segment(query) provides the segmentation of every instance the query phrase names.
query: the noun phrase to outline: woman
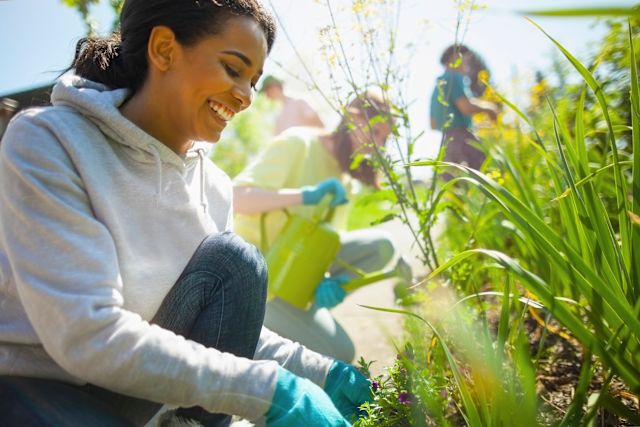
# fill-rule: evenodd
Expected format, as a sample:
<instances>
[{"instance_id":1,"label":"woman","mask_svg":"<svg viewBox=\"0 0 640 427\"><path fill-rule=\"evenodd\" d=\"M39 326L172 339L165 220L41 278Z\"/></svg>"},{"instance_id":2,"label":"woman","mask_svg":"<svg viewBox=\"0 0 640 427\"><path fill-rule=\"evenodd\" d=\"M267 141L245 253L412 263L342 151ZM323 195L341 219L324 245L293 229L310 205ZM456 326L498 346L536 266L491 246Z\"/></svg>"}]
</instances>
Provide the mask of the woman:
<instances>
[{"instance_id":1,"label":"woman","mask_svg":"<svg viewBox=\"0 0 640 427\"><path fill-rule=\"evenodd\" d=\"M164 403L177 406L176 417L194 420L206 426L229 425L231 413L252 420L264 415L268 426L300 425L345 426L358 405L369 398L368 382L352 367L310 351L263 328L266 280L264 261L256 249L231 233L231 185L227 176L205 159L203 141L216 142L229 119L252 103L252 93L274 39L275 22L256 0L125 0L120 18L121 36L80 40L72 67L76 74L63 77L53 90L52 107L23 111L12 120L2 142L0 156L0 278L0 412L4 425L124 426L145 424Z\"/></svg>"},{"instance_id":2,"label":"woman","mask_svg":"<svg viewBox=\"0 0 640 427\"><path fill-rule=\"evenodd\" d=\"M480 169L486 157L483 151L475 147L480 142L473 132L472 116L479 113L486 114L492 121L496 120L498 111L497 106L492 103L474 97L473 91L480 91L482 84L478 80L478 67L483 64L481 58L465 45L455 44L446 48L441 56L440 61L444 68L443 74L438 77L430 101L430 115L431 129L442 131L442 142L445 147L444 161L463 164L475 169ZM443 173L442 178L447 181L454 177L448 173ZM470 86L466 79L469 75L473 86Z\"/></svg>"},{"instance_id":3,"label":"woman","mask_svg":"<svg viewBox=\"0 0 640 427\"><path fill-rule=\"evenodd\" d=\"M344 229L346 209L340 206L347 202L346 194L355 180L374 188L379 188L378 175L369 161L361 161L356 168L351 168L356 155L372 156L376 146L383 147L390 132L392 124L387 103L375 91L367 91L354 99L349 103L338 127L332 132L306 127L300 127L287 130L271 142L244 171L234 178L234 203L236 232L251 242L260 245L260 221L264 212L268 239L277 236L286 221L285 208L297 214L309 217L324 194L332 194L332 205L336 208L332 225ZM367 272L380 270L397 256L388 234L377 230L367 229L341 233L339 259L330 269L330 276L321 282L317 289L315 303L309 310L301 310L278 298L268 301L265 326L312 349L348 362L353 359L355 352L352 342L344 330L334 319L328 309L340 303L346 294L341 285L353 275L344 262ZM408 271L408 265L400 258L401 265Z\"/></svg>"}]
</instances>

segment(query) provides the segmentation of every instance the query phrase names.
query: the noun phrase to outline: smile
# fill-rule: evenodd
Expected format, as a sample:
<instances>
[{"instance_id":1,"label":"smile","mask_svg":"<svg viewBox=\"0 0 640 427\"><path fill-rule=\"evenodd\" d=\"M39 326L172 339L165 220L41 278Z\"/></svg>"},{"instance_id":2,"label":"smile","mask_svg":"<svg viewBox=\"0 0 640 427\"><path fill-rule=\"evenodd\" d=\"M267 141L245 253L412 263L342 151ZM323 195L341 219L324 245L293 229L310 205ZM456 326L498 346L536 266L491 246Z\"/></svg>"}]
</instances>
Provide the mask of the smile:
<instances>
[{"instance_id":1,"label":"smile","mask_svg":"<svg viewBox=\"0 0 640 427\"><path fill-rule=\"evenodd\" d=\"M210 100L208 103L210 109L219 116L222 120L226 121L230 121L234 117L235 113L223 105Z\"/></svg>"}]
</instances>

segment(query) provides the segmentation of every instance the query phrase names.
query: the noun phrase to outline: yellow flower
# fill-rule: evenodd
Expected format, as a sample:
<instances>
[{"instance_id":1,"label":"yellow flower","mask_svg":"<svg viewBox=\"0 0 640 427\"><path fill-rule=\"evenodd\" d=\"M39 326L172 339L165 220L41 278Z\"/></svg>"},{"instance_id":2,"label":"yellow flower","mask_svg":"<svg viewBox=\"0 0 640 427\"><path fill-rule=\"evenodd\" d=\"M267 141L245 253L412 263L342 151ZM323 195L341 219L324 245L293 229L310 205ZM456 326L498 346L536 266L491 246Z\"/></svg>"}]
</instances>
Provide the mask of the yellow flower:
<instances>
[{"instance_id":1,"label":"yellow flower","mask_svg":"<svg viewBox=\"0 0 640 427\"><path fill-rule=\"evenodd\" d=\"M487 176L495 181L500 185L503 185L505 181L502 174L499 170L495 169L494 170L488 171L486 174Z\"/></svg>"},{"instance_id":2,"label":"yellow flower","mask_svg":"<svg viewBox=\"0 0 640 427\"><path fill-rule=\"evenodd\" d=\"M488 85L489 83L489 74L487 70L480 70L478 73L478 80L485 85Z\"/></svg>"}]
</instances>

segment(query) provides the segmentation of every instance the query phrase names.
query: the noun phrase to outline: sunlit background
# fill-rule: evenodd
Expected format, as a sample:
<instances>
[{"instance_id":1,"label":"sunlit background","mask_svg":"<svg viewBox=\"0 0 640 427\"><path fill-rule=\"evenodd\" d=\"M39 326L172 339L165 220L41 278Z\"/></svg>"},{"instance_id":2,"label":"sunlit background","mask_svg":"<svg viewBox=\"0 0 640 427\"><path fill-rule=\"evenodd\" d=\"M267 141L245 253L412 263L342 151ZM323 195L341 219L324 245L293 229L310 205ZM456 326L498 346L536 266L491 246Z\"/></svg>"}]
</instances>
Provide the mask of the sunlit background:
<instances>
[{"instance_id":1,"label":"sunlit background","mask_svg":"<svg viewBox=\"0 0 640 427\"><path fill-rule=\"evenodd\" d=\"M438 60L443 49L457 38L481 54L490 68L493 85L517 102L523 88L532 85L536 71L549 72L556 54L549 40L525 18L526 12L540 9L597 6L631 6L632 0L502 0L466 1L464 14L460 15L459 0L408 0L400 2L399 10L375 18L397 23L397 62L407 72L403 94L410 105L409 111L414 134L425 131L417 148L418 155L431 156L438 147L439 135L428 128L428 100L436 78L442 70ZM352 12L352 0L266 0L265 4L274 11L280 24L278 39L264 71L285 79L287 94L308 99L319 111L328 125L336 124L337 115L319 92L312 89L314 83L326 93L337 94L331 90L337 86L345 89L344 70L339 67L329 68L322 52L321 29L334 22L345 31L342 35L348 59L357 67L370 52L375 55L382 53L362 50ZM58 0L0 0L0 51L3 57L0 72L0 96L50 82L69 64L78 38L84 35L85 28L78 13L66 7ZM605 26L589 18L534 18L532 18L579 58L596 48L592 43L602 38ZM109 32L114 18L107 1L91 9L100 33ZM479 9L471 11L469 5L475 5ZM373 0L369 3L384 3Z\"/></svg>"}]
</instances>

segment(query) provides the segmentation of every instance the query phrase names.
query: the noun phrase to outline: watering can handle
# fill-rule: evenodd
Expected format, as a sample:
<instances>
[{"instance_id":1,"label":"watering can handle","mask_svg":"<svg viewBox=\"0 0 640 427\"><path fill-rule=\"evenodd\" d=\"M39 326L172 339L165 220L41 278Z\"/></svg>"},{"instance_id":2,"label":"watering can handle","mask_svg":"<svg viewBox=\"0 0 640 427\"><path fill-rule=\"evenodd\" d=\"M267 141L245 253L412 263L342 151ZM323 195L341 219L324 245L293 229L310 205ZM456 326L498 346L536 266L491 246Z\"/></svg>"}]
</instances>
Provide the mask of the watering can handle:
<instances>
[{"instance_id":1,"label":"watering can handle","mask_svg":"<svg viewBox=\"0 0 640 427\"><path fill-rule=\"evenodd\" d=\"M330 204L333 196L331 194L327 194L322 198L313 211L311 218L313 222L329 222L333 217L335 210ZM260 217L260 248L263 254L266 254L268 250L268 239L266 227L266 216L271 212L263 212ZM290 218L291 214L286 208L281 210ZM323 219L322 217L326 210L326 214Z\"/></svg>"},{"instance_id":2,"label":"watering can handle","mask_svg":"<svg viewBox=\"0 0 640 427\"><path fill-rule=\"evenodd\" d=\"M330 207L330 204L333 198L333 194L325 194L315 208L312 215L311 219L315 222L329 222L333 217L335 211L335 207ZM322 218L325 212L326 210L326 215Z\"/></svg>"},{"instance_id":3,"label":"watering can handle","mask_svg":"<svg viewBox=\"0 0 640 427\"><path fill-rule=\"evenodd\" d=\"M260 247L262 254L266 254L268 250L268 239L266 227L266 218L270 211L268 211L261 214L260 219ZM286 214L287 218L291 216L291 213L285 208L281 210Z\"/></svg>"},{"instance_id":4,"label":"watering can handle","mask_svg":"<svg viewBox=\"0 0 640 427\"><path fill-rule=\"evenodd\" d=\"M261 214L260 219L260 248L262 253L266 255L268 248L267 236L266 227L266 218L267 212L265 212Z\"/></svg>"}]
</instances>

